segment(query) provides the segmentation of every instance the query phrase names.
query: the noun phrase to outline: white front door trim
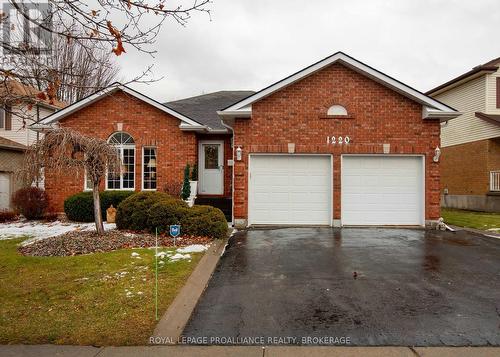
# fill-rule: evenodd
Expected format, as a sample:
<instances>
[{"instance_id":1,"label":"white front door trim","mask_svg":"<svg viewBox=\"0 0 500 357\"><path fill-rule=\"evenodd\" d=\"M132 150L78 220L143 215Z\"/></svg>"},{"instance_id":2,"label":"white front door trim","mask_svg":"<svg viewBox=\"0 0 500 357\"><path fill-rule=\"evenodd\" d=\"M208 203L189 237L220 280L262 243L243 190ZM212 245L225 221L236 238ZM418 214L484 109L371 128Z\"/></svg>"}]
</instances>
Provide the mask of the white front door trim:
<instances>
[{"instance_id":1,"label":"white front door trim","mask_svg":"<svg viewBox=\"0 0 500 357\"><path fill-rule=\"evenodd\" d=\"M421 221L420 225L425 227L425 222L426 218L425 214L426 206L426 184L425 186L426 178L426 171L425 160L426 156L422 154L341 154L341 163L340 167L341 175L341 224L343 227L343 213L342 204L344 197L344 185L342 184L344 177L344 161L343 163L345 157L417 157L421 158L422 175L421 186L422 191L421 200Z\"/></svg>"},{"instance_id":2,"label":"white front door trim","mask_svg":"<svg viewBox=\"0 0 500 357\"><path fill-rule=\"evenodd\" d=\"M198 178L199 183L198 186L198 194L205 195L222 195L224 191L224 141L220 140L200 140L198 148L198 169L199 167ZM204 175L208 173L204 166L205 166L205 153L202 147L207 144L215 144L219 145L218 156L218 173L213 169L209 169L211 174L220 175L220 185L217 185L217 189L209 189L208 192L206 187L207 183L207 178L204 178ZM219 180L217 177L217 181Z\"/></svg>"},{"instance_id":3,"label":"white front door trim","mask_svg":"<svg viewBox=\"0 0 500 357\"><path fill-rule=\"evenodd\" d=\"M252 157L263 156L288 156L295 157L299 156L328 157L330 164L329 166L330 170L329 175L330 179L329 192L330 196L329 205L329 226L333 226L333 195L333 155L328 153L324 154L318 153L319 154L313 153L310 154L306 153L293 154L283 153L250 153L248 157L247 190L247 226L251 226L253 224L252 217L252 202L253 192L251 183L252 167Z\"/></svg>"}]
</instances>

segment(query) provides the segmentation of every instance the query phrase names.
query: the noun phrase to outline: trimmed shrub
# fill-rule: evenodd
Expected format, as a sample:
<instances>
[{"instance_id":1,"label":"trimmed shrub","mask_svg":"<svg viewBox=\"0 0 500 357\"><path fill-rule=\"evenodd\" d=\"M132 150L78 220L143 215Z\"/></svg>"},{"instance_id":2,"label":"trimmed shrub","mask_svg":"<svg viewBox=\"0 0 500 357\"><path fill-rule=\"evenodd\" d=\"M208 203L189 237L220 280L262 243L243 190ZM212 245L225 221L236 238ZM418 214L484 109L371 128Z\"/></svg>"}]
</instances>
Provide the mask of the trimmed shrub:
<instances>
[{"instance_id":1,"label":"trimmed shrub","mask_svg":"<svg viewBox=\"0 0 500 357\"><path fill-rule=\"evenodd\" d=\"M155 232L155 229L158 228L158 233L169 232L169 225L180 224L182 218L187 214L188 206L184 201L177 199L173 199L171 200L162 200L152 205L148 212L147 224L148 228L151 232Z\"/></svg>"},{"instance_id":2,"label":"trimmed shrub","mask_svg":"<svg viewBox=\"0 0 500 357\"><path fill-rule=\"evenodd\" d=\"M117 229L127 229L139 231L148 229L148 225L147 225L149 209L155 204L161 201L165 201L174 200L171 196L165 193L153 191L154 192L141 192L133 194L119 204L117 208L116 219Z\"/></svg>"},{"instance_id":3,"label":"trimmed shrub","mask_svg":"<svg viewBox=\"0 0 500 357\"><path fill-rule=\"evenodd\" d=\"M16 220L18 217L18 216L15 212L11 211L0 211L0 223L8 222Z\"/></svg>"},{"instance_id":4,"label":"trimmed shrub","mask_svg":"<svg viewBox=\"0 0 500 357\"><path fill-rule=\"evenodd\" d=\"M27 188L22 188L15 192L12 198L12 202L17 211L21 213L29 220L42 218L48 205L48 200L47 195L45 191L39 188L35 187L25 187Z\"/></svg>"},{"instance_id":5,"label":"trimmed shrub","mask_svg":"<svg viewBox=\"0 0 500 357\"><path fill-rule=\"evenodd\" d=\"M92 192L81 192L67 198L64 202L64 210L68 219L81 222L94 222L94 212ZM106 191L100 192L101 214L104 221L106 218L106 209L112 205L116 208L121 202L134 193L133 191Z\"/></svg>"},{"instance_id":6,"label":"trimmed shrub","mask_svg":"<svg viewBox=\"0 0 500 357\"><path fill-rule=\"evenodd\" d=\"M220 209L210 206L195 205L186 211L186 214L181 219L181 226L182 234L197 236L204 236L219 239L226 238L228 231L228 226L227 221L223 213Z\"/></svg>"},{"instance_id":7,"label":"trimmed shrub","mask_svg":"<svg viewBox=\"0 0 500 357\"><path fill-rule=\"evenodd\" d=\"M183 187L182 185L181 197L183 200L187 200L190 196L191 193L190 188L190 184L189 180L190 176L190 166L188 163L185 167L184 172Z\"/></svg>"}]
</instances>

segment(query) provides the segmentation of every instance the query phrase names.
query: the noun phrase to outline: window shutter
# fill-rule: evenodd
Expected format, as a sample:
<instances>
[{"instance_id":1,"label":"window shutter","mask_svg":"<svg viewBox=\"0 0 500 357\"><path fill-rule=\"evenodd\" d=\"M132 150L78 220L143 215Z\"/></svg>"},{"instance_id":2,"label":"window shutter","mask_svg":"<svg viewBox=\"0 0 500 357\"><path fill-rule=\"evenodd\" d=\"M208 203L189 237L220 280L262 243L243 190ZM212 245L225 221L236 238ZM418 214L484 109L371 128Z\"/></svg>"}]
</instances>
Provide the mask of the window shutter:
<instances>
[{"instance_id":1,"label":"window shutter","mask_svg":"<svg viewBox=\"0 0 500 357\"><path fill-rule=\"evenodd\" d=\"M4 126L5 130L12 130L12 118L11 107L7 106L5 107L4 118Z\"/></svg>"},{"instance_id":2,"label":"window shutter","mask_svg":"<svg viewBox=\"0 0 500 357\"><path fill-rule=\"evenodd\" d=\"M500 108L500 77L497 77L496 80L496 107L499 108Z\"/></svg>"}]
</instances>

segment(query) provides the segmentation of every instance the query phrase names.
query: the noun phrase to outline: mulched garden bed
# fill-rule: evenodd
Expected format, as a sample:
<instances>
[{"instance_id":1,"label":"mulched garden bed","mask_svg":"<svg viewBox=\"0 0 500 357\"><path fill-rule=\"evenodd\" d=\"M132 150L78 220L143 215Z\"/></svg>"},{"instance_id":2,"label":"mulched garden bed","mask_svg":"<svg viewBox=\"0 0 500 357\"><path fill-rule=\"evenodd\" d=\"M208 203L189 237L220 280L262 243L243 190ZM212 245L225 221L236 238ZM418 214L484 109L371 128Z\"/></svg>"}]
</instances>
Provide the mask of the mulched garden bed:
<instances>
[{"instance_id":1,"label":"mulched garden bed","mask_svg":"<svg viewBox=\"0 0 500 357\"><path fill-rule=\"evenodd\" d=\"M106 252L124 248L146 248L155 246L155 235L144 233L137 233L115 230L106 231L104 235L100 236L94 231L73 231L57 236L44 239L25 246L17 248L21 254L29 256L69 256L101 252ZM185 236L187 237L177 238L176 246L185 246L195 244L208 244L214 240L206 237L201 237ZM166 235L162 235L158 237L158 246L171 247L175 244L172 238Z\"/></svg>"}]
</instances>

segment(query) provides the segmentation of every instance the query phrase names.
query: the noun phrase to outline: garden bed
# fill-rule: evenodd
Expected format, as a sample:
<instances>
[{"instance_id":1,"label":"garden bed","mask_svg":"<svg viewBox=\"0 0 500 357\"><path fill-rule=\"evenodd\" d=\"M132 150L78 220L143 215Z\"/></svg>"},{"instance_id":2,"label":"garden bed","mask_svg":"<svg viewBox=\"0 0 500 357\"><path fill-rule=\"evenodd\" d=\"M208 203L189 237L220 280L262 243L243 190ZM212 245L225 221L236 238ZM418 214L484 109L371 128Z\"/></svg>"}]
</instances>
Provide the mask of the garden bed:
<instances>
[{"instance_id":1,"label":"garden bed","mask_svg":"<svg viewBox=\"0 0 500 357\"><path fill-rule=\"evenodd\" d=\"M71 231L58 236L48 238L26 245L20 246L18 249L21 254L29 256L69 256L101 252L107 252L119 249L128 248L143 248L154 247L156 243L155 235L144 233L137 233L115 230L111 230L100 236L94 231ZM213 240L206 237L186 236L177 239L175 245L179 247L196 244L209 244ZM174 241L171 237L164 235L158 235L158 245L164 247L174 247Z\"/></svg>"}]
</instances>

